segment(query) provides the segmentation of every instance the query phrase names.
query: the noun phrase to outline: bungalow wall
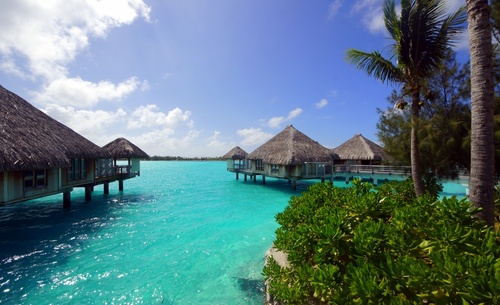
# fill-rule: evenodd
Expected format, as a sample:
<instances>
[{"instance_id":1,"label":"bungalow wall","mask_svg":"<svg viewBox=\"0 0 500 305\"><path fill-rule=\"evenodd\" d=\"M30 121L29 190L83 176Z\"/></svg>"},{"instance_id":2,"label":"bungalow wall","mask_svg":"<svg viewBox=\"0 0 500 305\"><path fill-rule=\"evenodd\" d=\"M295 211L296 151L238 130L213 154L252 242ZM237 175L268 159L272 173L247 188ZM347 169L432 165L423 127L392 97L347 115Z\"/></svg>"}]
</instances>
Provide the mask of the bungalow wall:
<instances>
[{"instance_id":1,"label":"bungalow wall","mask_svg":"<svg viewBox=\"0 0 500 305\"><path fill-rule=\"evenodd\" d=\"M98 177L102 177L113 176L115 173L114 165L113 163L113 159L97 159L96 161L96 165L95 176Z\"/></svg>"},{"instance_id":2,"label":"bungalow wall","mask_svg":"<svg viewBox=\"0 0 500 305\"><path fill-rule=\"evenodd\" d=\"M227 159L227 170L232 171L237 171L246 169L246 160L238 159Z\"/></svg>"},{"instance_id":3,"label":"bungalow wall","mask_svg":"<svg viewBox=\"0 0 500 305\"><path fill-rule=\"evenodd\" d=\"M4 172L0 173L0 204L4 204L17 202L41 197L56 194L60 191L60 169L48 169L46 170L18 171Z\"/></svg>"},{"instance_id":4,"label":"bungalow wall","mask_svg":"<svg viewBox=\"0 0 500 305\"><path fill-rule=\"evenodd\" d=\"M71 168L61 168L20 171L0 172L0 205L33 199L63 192L71 189L75 186L82 186L94 183L95 164L94 159L73 159Z\"/></svg>"},{"instance_id":5,"label":"bungalow wall","mask_svg":"<svg viewBox=\"0 0 500 305\"><path fill-rule=\"evenodd\" d=\"M267 176L273 177L284 178L288 178L297 177L301 176L301 165L288 165L268 164L264 164L263 169L263 174Z\"/></svg>"},{"instance_id":6,"label":"bungalow wall","mask_svg":"<svg viewBox=\"0 0 500 305\"><path fill-rule=\"evenodd\" d=\"M72 159L71 161L72 167L62 169L62 187L64 188L68 187L81 186L94 183L95 173L95 163L94 159Z\"/></svg>"},{"instance_id":7,"label":"bungalow wall","mask_svg":"<svg viewBox=\"0 0 500 305\"><path fill-rule=\"evenodd\" d=\"M130 162L131 162L131 173L135 173L139 175L140 173L140 159L138 158L132 158Z\"/></svg>"}]
</instances>

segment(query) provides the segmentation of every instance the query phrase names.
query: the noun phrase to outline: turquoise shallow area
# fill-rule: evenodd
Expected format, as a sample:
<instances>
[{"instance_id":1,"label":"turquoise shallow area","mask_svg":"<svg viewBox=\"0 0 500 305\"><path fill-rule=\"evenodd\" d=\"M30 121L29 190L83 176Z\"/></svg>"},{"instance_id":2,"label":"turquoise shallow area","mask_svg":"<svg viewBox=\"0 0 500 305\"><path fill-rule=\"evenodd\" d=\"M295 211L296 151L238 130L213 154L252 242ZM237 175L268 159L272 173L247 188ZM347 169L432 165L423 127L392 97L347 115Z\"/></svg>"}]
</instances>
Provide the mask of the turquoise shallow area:
<instances>
[{"instance_id":1,"label":"turquoise shallow area","mask_svg":"<svg viewBox=\"0 0 500 305\"><path fill-rule=\"evenodd\" d=\"M227 172L225 162L151 162L141 162L141 176L124 182L124 192L119 192L117 183L110 185L110 195L103 195L102 186L96 186L91 202L85 203L82 189L72 191L72 206L70 210L62 209L62 194L0 208L0 303L8 304L262 304L262 270L265 252L271 245L277 225L274 216L286 206L291 195L298 195L313 182L298 182L298 191L292 191L287 181L268 179L265 187L259 182L236 180L234 174Z\"/></svg>"}]
</instances>

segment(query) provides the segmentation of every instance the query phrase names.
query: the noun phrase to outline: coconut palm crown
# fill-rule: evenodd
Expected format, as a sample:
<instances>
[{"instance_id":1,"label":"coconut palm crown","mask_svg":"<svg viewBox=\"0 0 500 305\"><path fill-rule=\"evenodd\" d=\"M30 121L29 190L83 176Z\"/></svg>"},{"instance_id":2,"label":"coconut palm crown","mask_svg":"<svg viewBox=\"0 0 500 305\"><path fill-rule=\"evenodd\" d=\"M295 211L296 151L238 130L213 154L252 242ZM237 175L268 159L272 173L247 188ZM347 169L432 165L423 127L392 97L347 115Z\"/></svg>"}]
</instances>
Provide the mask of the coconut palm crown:
<instances>
[{"instance_id":1,"label":"coconut palm crown","mask_svg":"<svg viewBox=\"0 0 500 305\"><path fill-rule=\"evenodd\" d=\"M401 14L397 13L395 0L384 0L383 8L385 27L393 43L389 47L389 57L385 58L382 54L376 51L369 53L353 49L348 49L346 57L347 61L353 64L360 70L364 71L369 75L391 85L402 85L404 93L411 96L411 114L412 120L411 143L411 154L412 176L417 196L421 195L425 192L422 177L418 147L419 111L421 106L420 91L425 83L439 68L440 63L446 58L446 50L456 42L458 36L465 28L467 17L466 11L463 7L451 14L447 14L446 0L401 0ZM397 106L404 107L405 103L399 103Z\"/></svg>"}]
</instances>

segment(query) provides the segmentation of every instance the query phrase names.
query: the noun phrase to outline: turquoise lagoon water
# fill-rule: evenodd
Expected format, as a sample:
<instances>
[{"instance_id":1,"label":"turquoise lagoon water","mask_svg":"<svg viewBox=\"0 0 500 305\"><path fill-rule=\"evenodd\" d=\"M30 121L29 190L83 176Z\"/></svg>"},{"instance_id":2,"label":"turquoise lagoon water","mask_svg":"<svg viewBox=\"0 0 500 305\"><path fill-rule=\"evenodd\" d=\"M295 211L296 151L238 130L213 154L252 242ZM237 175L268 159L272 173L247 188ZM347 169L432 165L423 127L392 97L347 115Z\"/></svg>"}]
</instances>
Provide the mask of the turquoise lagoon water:
<instances>
[{"instance_id":1,"label":"turquoise lagoon water","mask_svg":"<svg viewBox=\"0 0 500 305\"><path fill-rule=\"evenodd\" d=\"M277 226L274 216L285 208L291 195L298 195L313 182L298 182L296 191L292 191L289 184L284 180L267 179L265 185L251 181L235 180L235 175L226 171L226 162L150 162L141 162L141 176L124 182L124 191L119 193L117 183L110 184L110 195L103 195L102 186L96 186L91 202L85 202L83 190L77 188L72 193L72 207L68 210L62 209L62 194L0 208L0 303L5 304L263 304L262 270L265 253L272 243ZM458 195L465 193L465 188L452 184L445 186L445 194Z\"/></svg>"}]
</instances>

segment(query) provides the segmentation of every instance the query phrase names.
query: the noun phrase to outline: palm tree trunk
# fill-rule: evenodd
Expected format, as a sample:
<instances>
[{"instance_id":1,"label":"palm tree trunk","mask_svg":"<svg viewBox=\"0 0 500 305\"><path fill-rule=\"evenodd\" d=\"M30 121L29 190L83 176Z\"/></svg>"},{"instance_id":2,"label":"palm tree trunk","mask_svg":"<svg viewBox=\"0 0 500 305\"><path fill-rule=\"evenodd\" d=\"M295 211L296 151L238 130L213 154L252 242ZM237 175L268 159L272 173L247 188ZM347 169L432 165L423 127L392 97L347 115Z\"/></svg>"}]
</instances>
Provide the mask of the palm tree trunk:
<instances>
[{"instance_id":1,"label":"palm tree trunk","mask_svg":"<svg viewBox=\"0 0 500 305\"><path fill-rule=\"evenodd\" d=\"M419 150L419 145L418 132L420 127L420 123L419 112L420 108L419 104L420 100L420 94L418 89L412 91L411 116L411 169L415 192L418 198L425 193L424 183L423 183L421 167L420 163Z\"/></svg>"},{"instance_id":2,"label":"palm tree trunk","mask_svg":"<svg viewBox=\"0 0 500 305\"><path fill-rule=\"evenodd\" d=\"M477 207L482 208L482 212L477 215L482 219L489 225L494 225L494 132L493 124L494 120L494 92L492 70L492 52L491 33L487 0L467 0L468 24L471 65L471 158L470 185L470 200Z\"/></svg>"}]
</instances>

